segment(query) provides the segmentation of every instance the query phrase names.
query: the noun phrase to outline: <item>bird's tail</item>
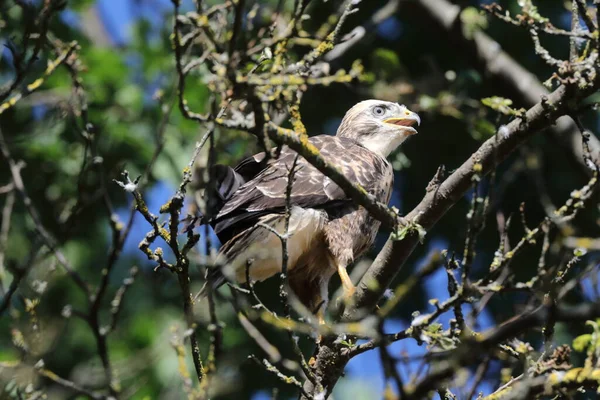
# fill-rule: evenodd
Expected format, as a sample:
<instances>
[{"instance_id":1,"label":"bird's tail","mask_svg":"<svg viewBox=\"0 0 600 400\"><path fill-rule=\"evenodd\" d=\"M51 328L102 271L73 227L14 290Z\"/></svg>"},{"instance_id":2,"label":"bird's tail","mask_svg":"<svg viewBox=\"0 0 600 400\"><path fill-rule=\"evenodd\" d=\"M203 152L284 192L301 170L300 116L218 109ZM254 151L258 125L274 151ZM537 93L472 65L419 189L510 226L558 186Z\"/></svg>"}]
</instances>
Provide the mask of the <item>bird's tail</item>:
<instances>
[{"instance_id":1,"label":"bird's tail","mask_svg":"<svg viewBox=\"0 0 600 400\"><path fill-rule=\"evenodd\" d=\"M206 297L208 293L209 288L213 290L217 289L224 284L227 280L225 276L220 269L221 268L214 266L216 267L212 267L207 271L206 280L199 293L199 297Z\"/></svg>"},{"instance_id":2,"label":"bird's tail","mask_svg":"<svg viewBox=\"0 0 600 400\"><path fill-rule=\"evenodd\" d=\"M213 224L213 218L210 216L216 216L226 203L246 180L243 176L232 168L228 166L218 164L211 167L210 173L214 180L214 185L208 185L198 184L195 188L197 195L191 209L190 216L185 218L180 222L186 223L181 233L185 233L198 227L207 224ZM205 202L208 211L206 216L200 211L199 202ZM202 179L196 178L193 182L202 182Z\"/></svg>"}]
</instances>

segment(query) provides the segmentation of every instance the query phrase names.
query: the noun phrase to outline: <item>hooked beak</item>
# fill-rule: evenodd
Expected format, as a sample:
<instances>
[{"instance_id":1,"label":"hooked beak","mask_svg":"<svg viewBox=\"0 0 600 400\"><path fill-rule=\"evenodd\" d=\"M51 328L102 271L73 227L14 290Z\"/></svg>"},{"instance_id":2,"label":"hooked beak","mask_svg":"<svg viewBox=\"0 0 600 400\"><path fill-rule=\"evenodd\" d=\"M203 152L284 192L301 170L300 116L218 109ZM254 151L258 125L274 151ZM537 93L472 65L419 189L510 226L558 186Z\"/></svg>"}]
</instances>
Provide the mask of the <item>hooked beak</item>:
<instances>
[{"instance_id":1,"label":"hooked beak","mask_svg":"<svg viewBox=\"0 0 600 400\"><path fill-rule=\"evenodd\" d=\"M405 109L404 113L405 115L401 117L395 117L389 118L383 121L383 122L394 125L405 127L409 127L409 134L413 134L417 133L416 129L412 128L415 124L418 126L420 125L420 117L415 113Z\"/></svg>"}]
</instances>

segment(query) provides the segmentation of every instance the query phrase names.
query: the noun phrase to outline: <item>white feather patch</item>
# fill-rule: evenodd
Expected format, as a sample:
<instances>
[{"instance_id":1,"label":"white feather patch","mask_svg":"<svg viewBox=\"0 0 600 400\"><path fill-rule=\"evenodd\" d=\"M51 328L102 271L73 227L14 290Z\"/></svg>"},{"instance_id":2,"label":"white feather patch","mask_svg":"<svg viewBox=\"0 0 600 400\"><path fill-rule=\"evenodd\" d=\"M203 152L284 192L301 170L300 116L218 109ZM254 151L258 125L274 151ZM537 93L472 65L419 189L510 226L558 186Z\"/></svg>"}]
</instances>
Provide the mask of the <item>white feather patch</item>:
<instances>
[{"instance_id":1,"label":"white feather patch","mask_svg":"<svg viewBox=\"0 0 600 400\"><path fill-rule=\"evenodd\" d=\"M367 137L359 138L359 142L368 149L384 157L385 158L406 140L407 136L399 130L392 135L391 135L389 131L385 131L382 133L376 133Z\"/></svg>"},{"instance_id":2,"label":"white feather patch","mask_svg":"<svg viewBox=\"0 0 600 400\"><path fill-rule=\"evenodd\" d=\"M279 237L273 233L259 227L263 231L260 240L253 242L223 269L224 274L231 278L235 277L236 281L242 283L246 281L247 260L252 260L249 271L250 279L257 281L262 281L280 272L282 263L282 243ZM313 248L315 240L323 240L323 228L327 218L323 211L293 206L291 212L287 242L288 256L288 271L292 270L300 258ZM283 235L285 228L285 217L283 216L270 226L277 232ZM271 218L268 215L265 219Z\"/></svg>"}]
</instances>

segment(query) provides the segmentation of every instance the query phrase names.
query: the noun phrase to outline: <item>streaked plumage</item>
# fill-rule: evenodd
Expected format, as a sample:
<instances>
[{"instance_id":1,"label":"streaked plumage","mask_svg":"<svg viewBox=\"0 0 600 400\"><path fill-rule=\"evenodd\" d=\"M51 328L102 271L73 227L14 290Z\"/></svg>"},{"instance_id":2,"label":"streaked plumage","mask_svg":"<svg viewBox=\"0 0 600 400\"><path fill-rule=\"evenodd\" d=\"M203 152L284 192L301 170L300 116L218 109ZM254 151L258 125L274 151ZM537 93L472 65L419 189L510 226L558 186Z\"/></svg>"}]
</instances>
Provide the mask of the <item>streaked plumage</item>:
<instances>
[{"instance_id":1,"label":"streaked plumage","mask_svg":"<svg viewBox=\"0 0 600 400\"><path fill-rule=\"evenodd\" d=\"M288 252L289 285L301 301L314 312L328 300L327 287L331 276L338 270L347 295L354 290L346 272L346 267L367 250L372 244L380 224L362 207L357 207L341 188L300 156L297 161L290 199L292 206L289 227ZM279 157L265 162L263 153L244 160L234 169L217 165L218 195L222 207L211 223L223 244L216 263L222 267L213 271L210 278L213 285L218 286L227 278L239 282L245 282L247 267L251 279L261 281L281 271L282 248L279 238L261 225L266 225L280 233L284 233L286 196L289 171L297 154L285 145ZM313 136L310 141L327 161L337 166L350 181L359 184L381 202L388 203L393 183L393 170L386 157L410 135L417 132L410 126L419 122L418 116L398 104L375 100L369 100L356 104L344 117L336 136Z\"/></svg>"}]
</instances>

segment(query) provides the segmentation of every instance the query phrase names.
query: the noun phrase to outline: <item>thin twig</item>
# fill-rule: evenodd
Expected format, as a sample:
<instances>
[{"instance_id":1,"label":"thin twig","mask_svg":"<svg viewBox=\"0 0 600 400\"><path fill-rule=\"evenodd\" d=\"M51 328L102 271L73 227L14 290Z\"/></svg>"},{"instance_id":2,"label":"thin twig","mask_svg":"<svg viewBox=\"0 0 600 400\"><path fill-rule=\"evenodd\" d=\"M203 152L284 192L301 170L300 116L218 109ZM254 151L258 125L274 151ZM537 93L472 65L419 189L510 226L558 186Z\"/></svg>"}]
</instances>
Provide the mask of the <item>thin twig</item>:
<instances>
[{"instance_id":1,"label":"thin twig","mask_svg":"<svg viewBox=\"0 0 600 400\"><path fill-rule=\"evenodd\" d=\"M0 131L0 151L7 163L10 171L15 190L21 198L29 215L32 219L36 230L41 237L45 244L52 252L58 261L68 274L82 291L89 295L89 288L87 284L83 279L70 264L67 259L57 246L56 241L43 225L39 214L27 192L22 179L20 172L22 165L13 159L7 145L1 130Z\"/></svg>"}]
</instances>

